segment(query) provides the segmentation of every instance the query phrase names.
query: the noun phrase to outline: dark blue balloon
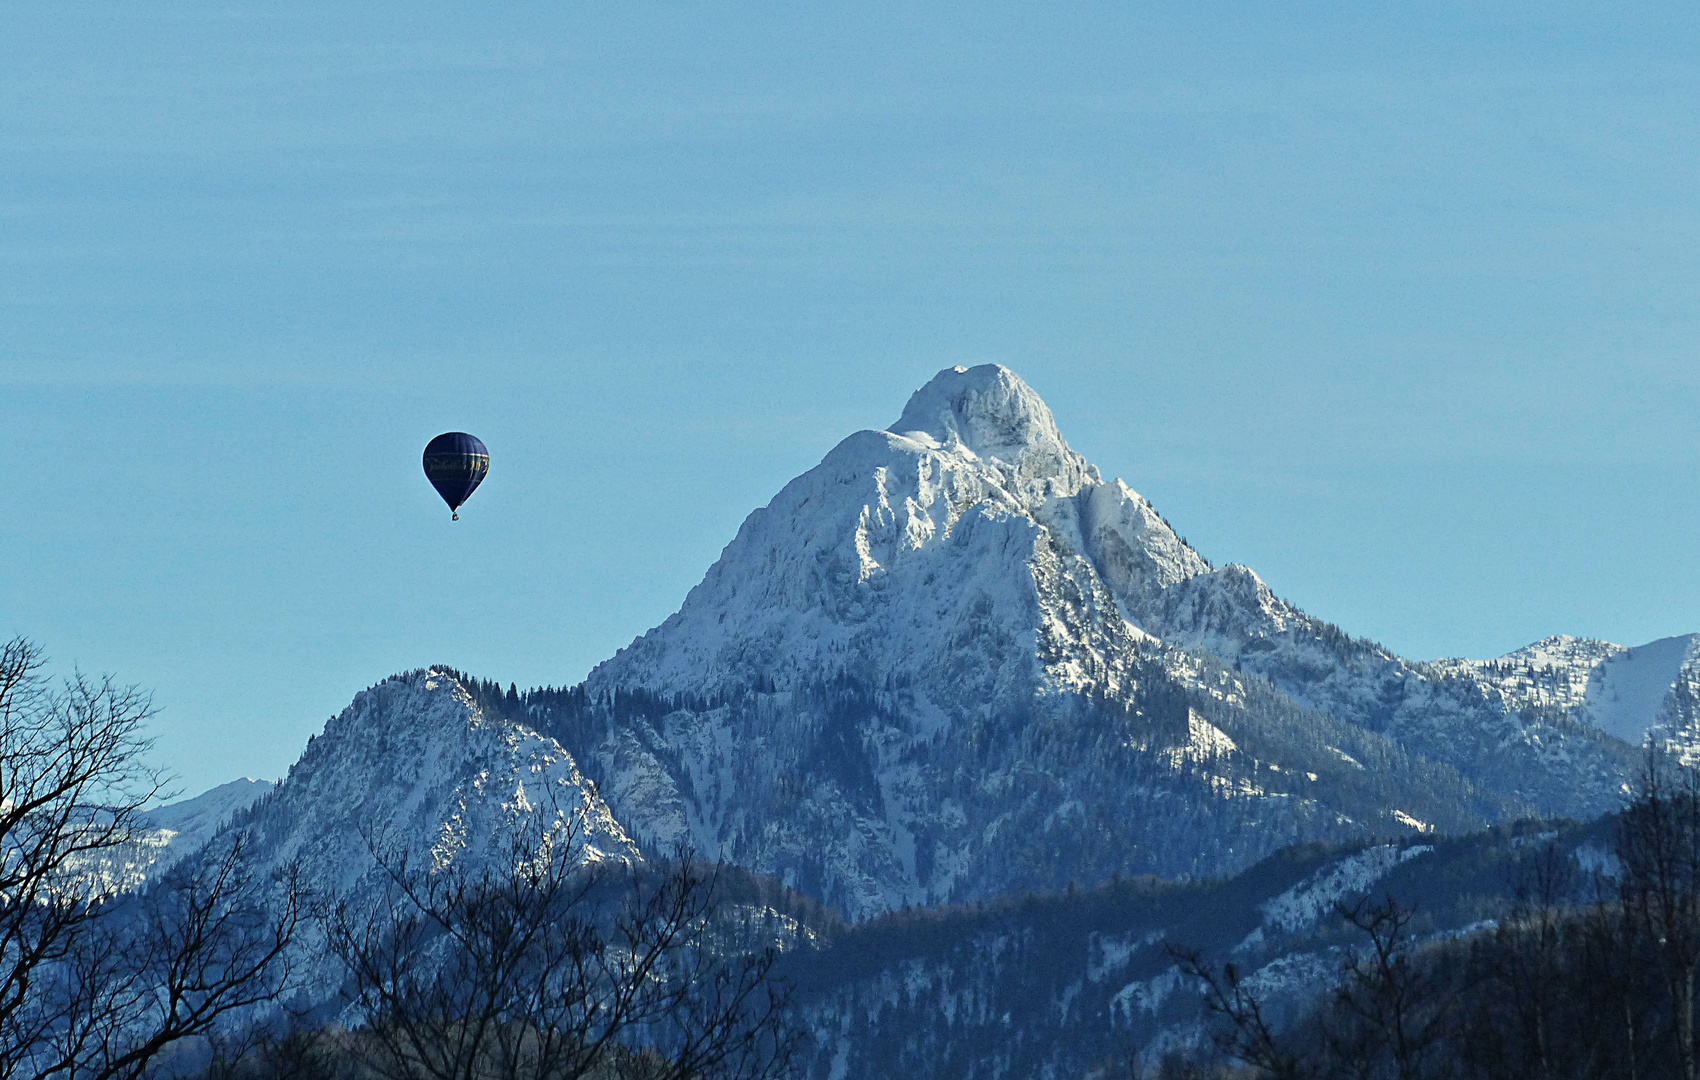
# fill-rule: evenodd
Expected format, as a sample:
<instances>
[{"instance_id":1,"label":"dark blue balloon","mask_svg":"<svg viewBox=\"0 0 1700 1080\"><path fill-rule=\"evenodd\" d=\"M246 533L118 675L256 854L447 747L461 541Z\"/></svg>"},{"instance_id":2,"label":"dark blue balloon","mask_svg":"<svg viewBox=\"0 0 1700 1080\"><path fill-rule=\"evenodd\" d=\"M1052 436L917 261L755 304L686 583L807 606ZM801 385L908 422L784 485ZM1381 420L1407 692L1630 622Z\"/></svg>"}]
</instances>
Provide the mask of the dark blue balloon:
<instances>
[{"instance_id":1,"label":"dark blue balloon","mask_svg":"<svg viewBox=\"0 0 1700 1080\"><path fill-rule=\"evenodd\" d=\"M423 456L423 467L428 480L450 507L452 519L458 520L458 507L468 499L489 471L489 456L486 446L477 437L461 432L449 432L437 436L428 443Z\"/></svg>"}]
</instances>

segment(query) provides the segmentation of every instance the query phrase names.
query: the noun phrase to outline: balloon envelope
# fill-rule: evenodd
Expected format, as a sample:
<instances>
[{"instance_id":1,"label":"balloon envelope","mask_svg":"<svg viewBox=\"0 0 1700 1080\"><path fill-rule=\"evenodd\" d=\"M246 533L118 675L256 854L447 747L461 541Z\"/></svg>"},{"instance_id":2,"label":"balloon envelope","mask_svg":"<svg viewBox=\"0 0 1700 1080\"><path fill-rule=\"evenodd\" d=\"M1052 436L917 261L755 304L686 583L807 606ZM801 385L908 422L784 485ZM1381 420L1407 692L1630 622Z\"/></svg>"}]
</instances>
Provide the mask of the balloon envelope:
<instances>
[{"instance_id":1,"label":"balloon envelope","mask_svg":"<svg viewBox=\"0 0 1700 1080\"><path fill-rule=\"evenodd\" d=\"M428 443L423 456L423 468L428 479L453 512L466 501L483 480L489 469L489 456L486 446L477 437L461 432L449 432L437 436Z\"/></svg>"}]
</instances>

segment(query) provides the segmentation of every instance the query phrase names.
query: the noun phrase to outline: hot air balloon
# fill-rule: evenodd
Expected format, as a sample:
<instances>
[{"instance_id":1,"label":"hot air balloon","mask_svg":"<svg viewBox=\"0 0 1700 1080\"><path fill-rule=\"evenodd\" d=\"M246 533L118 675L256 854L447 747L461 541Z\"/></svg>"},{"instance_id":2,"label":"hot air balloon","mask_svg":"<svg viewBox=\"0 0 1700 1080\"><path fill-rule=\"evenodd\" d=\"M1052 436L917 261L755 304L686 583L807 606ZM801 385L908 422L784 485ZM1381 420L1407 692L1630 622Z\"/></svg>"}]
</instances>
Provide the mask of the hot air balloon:
<instances>
[{"instance_id":1,"label":"hot air balloon","mask_svg":"<svg viewBox=\"0 0 1700 1080\"><path fill-rule=\"evenodd\" d=\"M424 450L423 466L427 479L450 507L452 520L458 520L458 507L468 499L489 471L489 456L486 446L477 437L461 432L448 432L433 438Z\"/></svg>"}]
</instances>

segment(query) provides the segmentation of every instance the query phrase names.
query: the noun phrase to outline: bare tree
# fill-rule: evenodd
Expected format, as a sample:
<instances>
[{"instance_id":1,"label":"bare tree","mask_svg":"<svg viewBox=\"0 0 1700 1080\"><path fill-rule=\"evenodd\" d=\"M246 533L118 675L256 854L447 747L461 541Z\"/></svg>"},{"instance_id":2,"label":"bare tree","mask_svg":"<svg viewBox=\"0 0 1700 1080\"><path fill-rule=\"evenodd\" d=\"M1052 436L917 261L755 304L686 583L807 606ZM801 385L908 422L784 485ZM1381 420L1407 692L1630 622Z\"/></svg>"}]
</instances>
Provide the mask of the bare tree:
<instances>
[{"instance_id":1,"label":"bare tree","mask_svg":"<svg viewBox=\"0 0 1700 1080\"><path fill-rule=\"evenodd\" d=\"M1651 944L1665 988L1670 1015L1672 1045L1684 1080L1696 1080L1700 1073L1700 1053L1695 1033L1696 979L1700 972L1700 773L1682 768L1679 782L1668 781L1658 754L1649 749L1639 793L1622 815L1619 831L1620 896L1627 932Z\"/></svg>"},{"instance_id":2,"label":"bare tree","mask_svg":"<svg viewBox=\"0 0 1700 1080\"><path fill-rule=\"evenodd\" d=\"M1271 1080L1295 1080L1323 1076L1351 1077L1355 1080L1429 1080L1452 1072L1451 1038L1455 1030L1448 988L1433 966L1416 958L1408 926L1413 913L1389 897L1377 903L1364 898L1353 905L1335 904L1338 915L1367 938L1368 951L1351 950L1340 971L1340 980L1323 1005L1288 1029L1282 1029L1233 962L1216 968L1204 963L1196 951L1170 948L1183 972L1201 981L1205 1010L1219 1021L1216 1048Z\"/></svg>"},{"instance_id":3,"label":"bare tree","mask_svg":"<svg viewBox=\"0 0 1700 1080\"><path fill-rule=\"evenodd\" d=\"M714 917L715 874L681 855L660 871L615 860L584 866L583 809L537 815L511 835L505 847L467 866L468 859L437 866L369 837L391 886L374 905L339 905L326 923L330 945L349 970L352 1000L364 1026L352 1043L370 1069L391 1080L574 1080L617 1064L618 1074L654 1080L724 1077L754 1080L777 1075L789 1057L789 1036L781 1020L782 997L768 979L776 953L730 950Z\"/></svg>"},{"instance_id":4,"label":"bare tree","mask_svg":"<svg viewBox=\"0 0 1700 1080\"><path fill-rule=\"evenodd\" d=\"M296 1023L291 1021L279 1025L253 1024L217 1033L209 1039L211 1058L198 1080L326 1080L339 1075L338 1063L347 1057L346 1053L339 1054L340 1045L346 1041L348 1033L339 1027Z\"/></svg>"},{"instance_id":5,"label":"bare tree","mask_svg":"<svg viewBox=\"0 0 1700 1080\"><path fill-rule=\"evenodd\" d=\"M1581 930L1574 903L1574 871L1569 857L1550 841L1518 864L1511 909L1472 949L1471 1009L1465 1020L1467 1031L1460 1047L1464 1057L1488 1074L1555 1080L1575 1051L1560 1031L1567 998L1573 994L1569 981Z\"/></svg>"},{"instance_id":6,"label":"bare tree","mask_svg":"<svg viewBox=\"0 0 1700 1080\"><path fill-rule=\"evenodd\" d=\"M276 1002L291 986L297 962L294 946L305 915L304 892L297 868L290 868L275 881L258 880L249 866L247 835L238 833L219 842L216 849L159 879L138 896L122 902L80 939L69 958L55 973L56 1023L33 1054L36 1076L94 1080L121 1080L143 1076L165 1050L186 1038L211 1034L222 1018Z\"/></svg>"},{"instance_id":7,"label":"bare tree","mask_svg":"<svg viewBox=\"0 0 1700 1080\"><path fill-rule=\"evenodd\" d=\"M1366 953L1354 953L1342 969L1342 981L1334 991L1333 1015L1326 1038L1337 1067L1360 1080L1390 1075L1400 1080L1417 1080L1451 1071L1445 1045L1452 1028L1451 1000L1432 966L1417 962L1408 927L1414 913L1389 896L1376 903L1363 898L1350 906L1336 902L1337 913L1369 939Z\"/></svg>"},{"instance_id":8,"label":"bare tree","mask_svg":"<svg viewBox=\"0 0 1700 1080\"><path fill-rule=\"evenodd\" d=\"M40 648L24 639L0 644L0 1075L99 1080L140 1076L173 1043L210 1030L219 1018L279 994L291 976L287 954L301 917L301 889L293 876L276 886L284 903L274 904L273 883L255 881L248 869L245 840L237 836L136 894L138 815L163 790L162 774L144 764L149 699L137 689L75 675L56 688L45 679Z\"/></svg>"},{"instance_id":9,"label":"bare tree","mask_svg":"<svg viewBox=\"0 0 1700 1080\"><path fill-rule=\"evenodd\" d=\"M77 675L57 690L45 678L40 648L25 639L15 639L0 646L0 1075L16 1076L53 1021L52 1010L38 1007L38 983L43 974L71 961L85 927L102 916L113 885L99 874L101 857L119 854L131 841L137 814L162 790L162 777L140 763L147 744L139 729L151 711L147 697L135 689Z\"/></svg>"},{"instance_id":10,"label":"bare tree","mask_svg":"<svg viewBox=\"0 0 1700 1080\"><path fill-rule=\"evenodd\" d=\"M1266 1006L1245 982L1236 964L1226 961L1219 970L1204 962L1198 950L1170 946L1167 951L1183 973L1199 981L1203 989L1203 1001L1208 1015L1221 1022L1215 1040L1218 1049L1234 1060L1250 1067L1272 1080L1298 1080L1315 1075L1315 1065L1279 1038Z\"/></svg>"}]
</instances>

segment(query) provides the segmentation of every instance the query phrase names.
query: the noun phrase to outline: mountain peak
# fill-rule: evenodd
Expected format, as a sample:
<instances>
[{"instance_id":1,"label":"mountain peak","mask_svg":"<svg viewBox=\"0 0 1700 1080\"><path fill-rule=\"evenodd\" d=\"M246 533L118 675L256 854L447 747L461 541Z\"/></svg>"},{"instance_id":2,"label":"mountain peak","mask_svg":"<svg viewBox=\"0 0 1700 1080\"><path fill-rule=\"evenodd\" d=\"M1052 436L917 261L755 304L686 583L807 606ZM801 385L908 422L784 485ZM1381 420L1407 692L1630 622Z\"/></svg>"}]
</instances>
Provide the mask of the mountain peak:
<instances>
[{"instance_id":1,"label":"mountain peak","mask_svg":"<svg viewBox=\"0 0 1700 1080\"><path fill-rule=\"evenodd\" d=\"M1087 483L1100 482L1098 471L1068 446L1059 433L1050 409L1033 389L1005 366L990 364L969 368L959 366L942 370L911 396L901 416L887 431L916 443L983 461L1000 463L1005 489L1021 500L1036 505L1052 494L1071 495Z\"/></svg>"},{"instance_id":2,"label":"mountain peak","mask_svg":"<svg viewBox=\"0 0 1700 1080\"><path fill-rule=\"evenodd\" d=\"M959 366L942 370L911 396L900 418L889 430L904 435L923 433L942 445L960 444L979 456L999 458L1012 463L1034 450L1068 453L1050 410L1036 392L1009 369L995 363L970 368Z\"/></svg>"}]
</instances>

